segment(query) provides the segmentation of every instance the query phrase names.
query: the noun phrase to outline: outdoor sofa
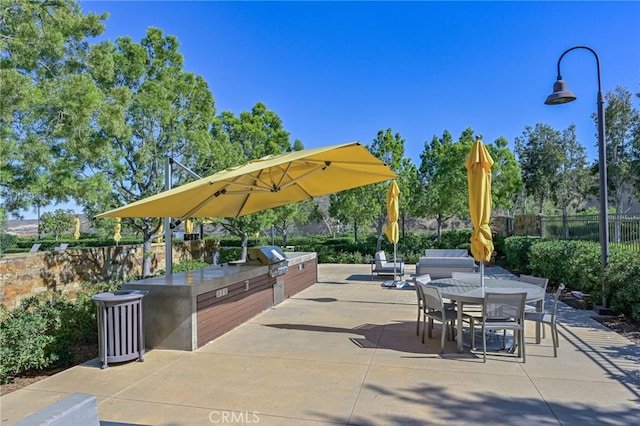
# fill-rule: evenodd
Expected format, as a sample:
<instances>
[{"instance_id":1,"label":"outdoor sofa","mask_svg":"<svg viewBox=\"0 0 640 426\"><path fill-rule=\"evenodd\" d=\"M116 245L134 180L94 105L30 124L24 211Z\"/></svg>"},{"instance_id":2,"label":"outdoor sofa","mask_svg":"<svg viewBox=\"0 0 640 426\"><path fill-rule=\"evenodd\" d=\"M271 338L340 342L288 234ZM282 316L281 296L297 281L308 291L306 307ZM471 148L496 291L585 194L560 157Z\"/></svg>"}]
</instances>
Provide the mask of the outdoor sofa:
<instances>
[{"instance_id":1,"label":"outdoor sofa","mask_svg":"<svg viewBox=\"0 0 640 426\"><path fill-rule=\"evenodd\" d=\"M467 249L425 249L425 256L421 257L416 265L416 275L430 274L432 279L446 278L450 278L452 272L476 272L476 263L472 256L469 255Z\"/></svg>"}]
</instances>

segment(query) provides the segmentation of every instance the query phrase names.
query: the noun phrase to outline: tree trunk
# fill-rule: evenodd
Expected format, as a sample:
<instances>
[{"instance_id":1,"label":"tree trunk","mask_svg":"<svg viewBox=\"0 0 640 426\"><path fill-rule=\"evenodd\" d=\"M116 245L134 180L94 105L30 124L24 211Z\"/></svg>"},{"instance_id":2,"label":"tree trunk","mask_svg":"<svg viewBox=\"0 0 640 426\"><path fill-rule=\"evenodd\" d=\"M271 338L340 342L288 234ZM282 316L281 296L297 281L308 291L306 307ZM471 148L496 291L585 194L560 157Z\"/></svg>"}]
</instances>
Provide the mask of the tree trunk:
<instances>
[{"instance_id":1,"label":"tree trunk","mask_svg":"<svg viewBox=\"0 0 640 426\"><path fill-rule=\"evenodd\" d=\"M246 232L242 232L241 235L241 250L239 262L240 260L241 262L246 261L247 255L248 239L248 235Z\"/></svg>"},{"instance_id":2,"label":"tree trunk","mask_svg":"<svg viewBox=\"0 0 640 426\"><path fill-rule=\"evenodd\" d=\"M358 243L358 231L357 222L358 221L354 220L354 239L355 243Z\"/></svg>"},{"instance_id":3,"label":"tree trunk","mask_svg":"<svg viewBox=\"0 0 640 426\"><path fill-rule=\"evenodd\" d=\"M544 199L541 197L538 202L538 208L539 212L538 212L541 216L543 213L543 207Z\"/></svg>"},{"instance_id":4,"label":"tree trunk","mask_svg":"<svg viewBox=\"0 0 640 426\"><path fill-rule=\"evenodd\" d=\"M143 244L143 253L142 274L142 278L145 278L151 276L151 266L152 252L151 247L152 249L152 244L151 235L145 234Z\"/></svg>"}]
</instances>

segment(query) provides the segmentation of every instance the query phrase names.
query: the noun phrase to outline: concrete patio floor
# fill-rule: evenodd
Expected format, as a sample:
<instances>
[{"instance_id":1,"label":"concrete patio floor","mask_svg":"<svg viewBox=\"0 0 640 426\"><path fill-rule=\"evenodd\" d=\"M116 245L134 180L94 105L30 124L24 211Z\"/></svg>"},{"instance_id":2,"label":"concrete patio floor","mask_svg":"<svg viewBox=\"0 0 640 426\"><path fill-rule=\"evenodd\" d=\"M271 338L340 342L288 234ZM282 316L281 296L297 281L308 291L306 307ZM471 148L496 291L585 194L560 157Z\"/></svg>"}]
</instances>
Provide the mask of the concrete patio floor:
<instances>
[{"instance_id":1,"label":"concrete patio floor","mask_svg":"<svg viewBox=\"0 0 640 426\"><path fill-rule=\"evenodd\" d=\"M368 265L319 265L319 283L272 308L194 352L148 350L144 361L116 364L103 371L97 358L0 398L2 426L11 424L75 392L97 395L101 425L196 425L219 424L301 425L428 425L432 424L603 425L640 425L640 347L589 318L591 312L577 311L561 303L559 310L560 344L558 358L554 358L550 337L536 345L532 325L527 329L527 363L507 355L489 355L485 365L480 354L456 353L455 342L447 342L445 355L439 355L440 329L423 345L416 333L416 299L414 290L383 289L379 279L370 280Z\"/></svg>"}]
</instances>

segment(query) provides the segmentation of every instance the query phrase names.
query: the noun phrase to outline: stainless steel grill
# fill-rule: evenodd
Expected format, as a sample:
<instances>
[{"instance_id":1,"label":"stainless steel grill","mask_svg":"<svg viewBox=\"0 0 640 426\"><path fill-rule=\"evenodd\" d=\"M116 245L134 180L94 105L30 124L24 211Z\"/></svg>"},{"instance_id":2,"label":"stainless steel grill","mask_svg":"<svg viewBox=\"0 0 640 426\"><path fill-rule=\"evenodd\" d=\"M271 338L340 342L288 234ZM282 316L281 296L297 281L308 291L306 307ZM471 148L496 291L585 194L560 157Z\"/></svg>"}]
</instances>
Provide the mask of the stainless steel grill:
<instances>
[{"instance_id":1,"label":"stainless steel grill","mask_svg":"<svg viewBox=\"0 0 640 426\"><path fill-rule=\"evenodd\" d=\"M259 247L249 248L247 254L247 264L256 264L269 266L269 273L270 277L275 277L283 275L288 272L288 261L285 254L279 246L265 246Z\"/></svg>"}]
</instances>

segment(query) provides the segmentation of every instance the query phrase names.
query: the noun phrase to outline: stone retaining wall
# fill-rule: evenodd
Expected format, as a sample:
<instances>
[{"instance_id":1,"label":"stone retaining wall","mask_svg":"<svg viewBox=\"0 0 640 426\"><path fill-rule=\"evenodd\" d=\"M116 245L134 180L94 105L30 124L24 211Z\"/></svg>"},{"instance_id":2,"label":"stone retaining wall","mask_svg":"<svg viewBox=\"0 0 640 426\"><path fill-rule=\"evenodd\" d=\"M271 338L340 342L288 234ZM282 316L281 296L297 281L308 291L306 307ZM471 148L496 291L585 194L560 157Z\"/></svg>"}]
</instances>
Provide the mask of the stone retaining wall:
<instances>
[{"instance_id":1,"label":"stone retaining wall","mask_svg":"<svg viewBox=\"0 0 640 426\"><path fill-rule=\"evenodd\" d=\"M53 291L59 294L72 296L79 290L83 282L94 282L109 281L128 276L142 274L143 247L139 244L78 249L69 249L62 251L47 251L32 253L6 254L0 256L0 304L10 308L17 306L23 298L49 291ZM212 263L212 254L218 250L218 240L199 240L173 243L173 264L194 259ZM152 244L151 274L165 268L165 243Z\"/></svg>"}]
</instances>

